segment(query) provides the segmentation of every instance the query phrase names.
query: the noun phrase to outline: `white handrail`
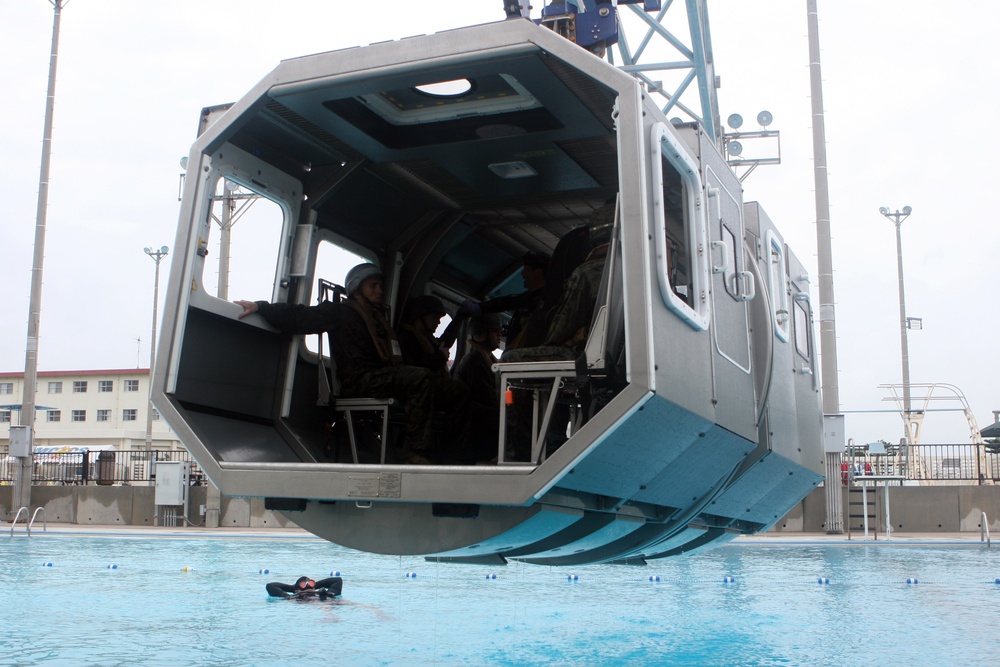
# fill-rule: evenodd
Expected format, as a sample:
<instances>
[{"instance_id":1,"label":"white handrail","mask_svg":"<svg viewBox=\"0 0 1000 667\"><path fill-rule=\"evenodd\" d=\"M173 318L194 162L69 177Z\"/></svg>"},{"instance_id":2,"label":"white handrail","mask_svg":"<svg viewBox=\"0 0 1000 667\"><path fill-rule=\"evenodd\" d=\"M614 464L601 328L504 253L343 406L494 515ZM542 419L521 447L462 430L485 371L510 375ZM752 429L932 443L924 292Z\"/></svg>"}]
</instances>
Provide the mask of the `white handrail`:
<instances>
[{"instance_id":1,"label":"white handrail","mask_svg":"<svg viewBox=\"0 0 1000 667\"><path fill-rule=\"evenodd\" d=\"M31 529L37 516L40 511L43 519L43 532L47 532L47 521L45 512L44 507L38 507L32 515L30 523L28 525L28 533L30 536Z\"/></svg>"},{"instance_id":2,"label":"white handrail","mask_svg":"<svg viewBox=\"0 0 1000 667\"><path fill-rule=\"evenodd\" d=\"M22 506L18 511L11 523L10 533L12 537L14 530L15 525L23 512L26 516L28 514L29 510L28 507ZM30 534L30 527L28 524L28 517L25 518L26 528Z\"/></svg>"},{"instance_id":3,"label":"white handrail","mask_svg":"<svg viewBox=\"0 0 1000 667\"><path fill-rule=\"evenodd\" d=\"M987 543L987 547L990 548L991 547L989 530L987 518L985 511L981 512L981 542L984 541Z\"/></svg>"}]
</instances>

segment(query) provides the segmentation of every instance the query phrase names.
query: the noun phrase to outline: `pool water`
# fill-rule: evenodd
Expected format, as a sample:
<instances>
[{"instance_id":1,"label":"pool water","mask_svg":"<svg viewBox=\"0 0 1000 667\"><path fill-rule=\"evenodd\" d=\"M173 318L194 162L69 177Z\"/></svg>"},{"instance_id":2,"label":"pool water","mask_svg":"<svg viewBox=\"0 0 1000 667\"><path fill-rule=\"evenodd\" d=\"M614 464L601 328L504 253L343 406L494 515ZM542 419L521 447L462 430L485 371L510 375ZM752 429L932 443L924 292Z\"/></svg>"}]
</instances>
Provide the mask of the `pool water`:
<instances>
[{"instance_id":1,"label":"pool water","mask_svg":"<svg viewBox=\"0 0 1000 667\"><path fill-rule=\"evenodd\" d=\"M95 537L35 534L0 537L0 665L502 665L744 665L995 664L1000 646L994 620L1000 605L1000 551L976 546L801 545L791 546L732 545L699 555L656 562L646 567L597 565L566 569L512 563L505 567L438 564L420 558L376 556L347 550L314 538L214 539ZM344 578L344 596L336 602L300 602L267 598L263 585L269 581L293 582L301 573L317 579L339 570Z\"/></svg>"}]
</instances>

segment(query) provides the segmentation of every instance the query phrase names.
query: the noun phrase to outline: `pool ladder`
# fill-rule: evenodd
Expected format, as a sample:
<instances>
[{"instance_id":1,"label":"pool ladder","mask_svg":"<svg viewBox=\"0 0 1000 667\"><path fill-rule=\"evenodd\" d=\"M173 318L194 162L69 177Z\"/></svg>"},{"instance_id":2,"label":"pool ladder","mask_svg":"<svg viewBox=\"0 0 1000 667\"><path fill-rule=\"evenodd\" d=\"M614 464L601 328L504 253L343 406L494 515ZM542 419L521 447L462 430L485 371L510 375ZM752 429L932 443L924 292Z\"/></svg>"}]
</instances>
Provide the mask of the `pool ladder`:
<instances>
[{"instance_id":1,"label":"pool ladder","mask_svg":"<svg viewBox=\"0 0 1000 667\"><path fill-rule=\"evenodd\" d=\"M985 511L981 513L981 542L985 541L988 548L991 548L989 527L986 513Z\"/></svg>"},{"instance_id":2,"label":"pool ladder","mask_svg":"<svg viewBox=\"0 0 1000 667\"><path fill-rule=\"evenodd\" d=\"M29 522L28 518L29 508L23 505L18 511L11 523L10 534L13 535L16 524L23 513L25 517L26 534L30 535L32 527L39 513L41 513L43 522L43 532L47 532L47 521L45 516L45 512L43 507L36 508Z\"/></svg>"}]
</instances>

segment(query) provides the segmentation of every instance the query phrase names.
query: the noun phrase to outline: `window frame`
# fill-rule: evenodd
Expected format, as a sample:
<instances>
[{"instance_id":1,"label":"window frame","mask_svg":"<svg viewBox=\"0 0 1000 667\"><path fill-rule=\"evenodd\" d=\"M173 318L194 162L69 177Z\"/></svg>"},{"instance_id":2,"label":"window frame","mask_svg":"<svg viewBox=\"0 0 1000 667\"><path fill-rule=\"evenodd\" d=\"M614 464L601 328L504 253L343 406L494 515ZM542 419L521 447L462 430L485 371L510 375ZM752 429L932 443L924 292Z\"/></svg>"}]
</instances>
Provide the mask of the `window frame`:
<instances>
[{"instance_id":1,"label":"window frame","mask_svg":"<svg viewBox=\"0 0 1000 667\"><path fill-rule=\"evenodd\" d=\"M46 413L46 423L56 423L61 422L61 410L47 410Z\"/></svg>"},{"instance_id":2,"label":"window frame","mask_svg":"<svg viewBox=\"0 0 1000 667\"><path fill-rule=\"evenodd\" d=\"M111 409L98 409L96 412L96 422L107 422L111 421Z\"/></svg>"},{"instance_id":3,"label":"window frame","mask_svg":"<svg viewBox=\"0 0 1000 667\"><path fill-rule=\"evenodd\" d=\"M702 199L703 188L700 170L688 151L665 123L657 122L652 126L650 143L652 174L653 221L658 280L661 297L667 307L697 331L706 331L709 327L711 311L708 297L710 282L707 249L707 221ZM677 294L670 283L665 224L665 203L663 195L663 162L664 158L679 173L682 182L686 207L682 223L685 231L691 275L691 306Z\"/></svg>"},{"instance_id":4,"label":"window frame","mask_svg":"<svg viewBox=\"0 0 1000 667\"><path fill-rule=\"evenodd\" d=\"M114 390L114 380L98 380L98 393L112 393Z\"/></svg>"},{"instance_id":5,"label":"window frame","mask_svg":"<svg viewBox=\"0 0 1000 667\"><path fill-rule=\"evenodd\" d=\"M63 381L48 381L48 394L62 394L63 385Z\"/></svg>"},{"instance_id":6,"label":"window frame","mask_svg":"<svg viewBox=\"0 0 1000 667\"><path fill-rule=\"evenodd\" d=\"M139 392L139 380L135 379L125 379L124 382L124 392Z\"/></svg>"},{"instance_id":7,"label":"window frame","mask_svg":"<svg viewBox=\"0 0 1000 667\"><path fill-rule=\"evenodd\" d=\"M122 422L131 422L138 421L138 410L134 408L124 408L122 412Z\"/></svg>"},{"instance_id":8,"label":"window frame","mask_svg":"<svg viewBox=\"0 0 1000 667\"><path fill-rule=\"evenodd\" d=\"M13 382L0 382L0 395L13 395Z\"/></svg>"},{"instance_id":9,"label":"window frame","mask_svg":"<svg viewBox=\"0 0 1000 667\"><path fill-rule=\"evenodd\" d=\"M775 334L781 342L789 343L793 314L789 307L789 290L787 280L787 262L783 243L772 230L768 230L765 238L768 271L767 276L768 290L771 295L772 322L774 327ZM782 324L782 313L785 319ZM777 282L780 275L780 283ZM778 271L777 276L774 269Z\"/></svg>"},{"instance_id":10,"label":"window frame","mask_svg":"<svg viewBox=\"0 0 1000 667\"><path fill-rule=\"evenodd\" d=\"M86 422L86 409L72 409L71 412L71 421L75 423Z\"/></svg>"},{"instance_id":11,"label":"window frame","mask_svg":"<svg viewBox=\"0 0 1000 667\"><path fill-rule=\"evenodd\" d=\"M88 393L88 381L84 380L82 381L73 381L72 389L72 393Z\"/></svg>"}]
</instances>

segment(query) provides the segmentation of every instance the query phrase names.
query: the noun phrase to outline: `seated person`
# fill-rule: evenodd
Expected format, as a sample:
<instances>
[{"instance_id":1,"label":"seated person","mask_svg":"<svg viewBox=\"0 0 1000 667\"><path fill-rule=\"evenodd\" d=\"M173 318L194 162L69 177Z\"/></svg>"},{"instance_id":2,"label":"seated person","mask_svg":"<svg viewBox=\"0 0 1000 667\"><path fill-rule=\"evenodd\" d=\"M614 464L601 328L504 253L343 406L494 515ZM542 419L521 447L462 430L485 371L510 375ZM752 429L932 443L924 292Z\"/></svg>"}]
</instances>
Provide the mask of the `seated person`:
<instances>
[{"instance_id":1,"label":"seated person","mask_svg":"<svg viewBox=\"0 0 1000 667\"><path fill-rule=\"evenodd\" d=\"M523 266L521 275L525 290L524 292L499 297L482 302L469 300L462 304L456 314L456 318L472 315L501 313L511 311L512 316L508 327L506 349L514 349L526 345L524 338L532 317L542 305L542 297L546 282L546 274L549 268L550 256L544 253L529 251L522 258Z\"/></svg>"},{"instance_id":2,"label":"seated person","mask_svg":"<svg viewBox=\"0 0 1000 667\"><path fill-rule=\"evenodd\" d=\"M574 360L586 342L594 312L614 223L615 204L607 204L593 213L590 223L590 235L592 249L584 262L574 270L566 282L565 289L547 333L544 344L540 346L504 351L501 361L506 362L555 360Z\"/></svg>"},{"instance_id":3,"label":"seated person","mask_svg":"<svg viewBox=\"0 0 1000 667\"><path fill-rule=\"evenodd\" d=\"M401 399L405 401L407 464L430 464L444 457L432 450L431 423L434 410L444 410L449 423L466 424L468 397L463 387L449 379L437 378L426 368L404 365L398 340L388 321L383 300L383 273L376 265L366 263L353 267L346 276L345 287L348 297L342 302L326 302L313 306L285 303L272 304L265 301L235 301L243 309L239 318L257 312L272 326L286 333L305 334L326 332L330 339L330 345L342 391L345 396ZM446 449L461 449L462 442L446 442Z\"/></svg>"},{"instance_id":4,"label":"seated person","mask_svg":"<svg viewBox=\"0 0 1000 667\"><path fill-rule=\"evenodd\" d=\"M341 577L335 576L316 581L304 576L298 578L294 585L277 582L266 583L266 589L269 596L290 599L292 598L302 600L313 598L323 600L341 595L343 582Z\"/></svg>"},{"instance_id":5,"label":"seated person","mask_svg":"<svg viewBox=\"0 0 1000 667\"><path fill-rule=\"evenodd\" d=\"M502 336L502 325L498 315L489 314L473 317L470 321L469 348L454 369L454 377L469 388L471 401L475 404L489 407L483 411L482 418L476 420L470 426L470 449L476 453L479 462L496 456L499 432L499 408L500 392L498 376L493 372L492 367L498 361L493 352L499 347Z\"/></svg>"},{"instance_id":6,"label":"seated person","mask_svg":"<svg viewBox=\"0 0 1000 667\"><path fill-rule=\"evenodd\" d=\"M404 308L403 323L399 330L399 339L404 364L425 367L441 377L449 377L448 368L449 351L455 340L454 327L449 326L440 339L434 336L442 318L447 313L439 299L430 295L422 295L410 299Z\"/></svg>"}]
</instances>

